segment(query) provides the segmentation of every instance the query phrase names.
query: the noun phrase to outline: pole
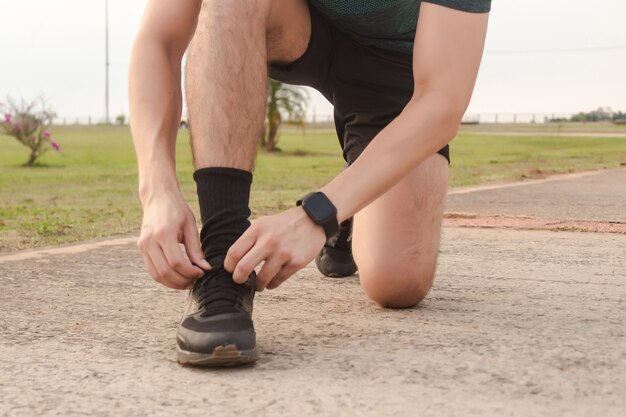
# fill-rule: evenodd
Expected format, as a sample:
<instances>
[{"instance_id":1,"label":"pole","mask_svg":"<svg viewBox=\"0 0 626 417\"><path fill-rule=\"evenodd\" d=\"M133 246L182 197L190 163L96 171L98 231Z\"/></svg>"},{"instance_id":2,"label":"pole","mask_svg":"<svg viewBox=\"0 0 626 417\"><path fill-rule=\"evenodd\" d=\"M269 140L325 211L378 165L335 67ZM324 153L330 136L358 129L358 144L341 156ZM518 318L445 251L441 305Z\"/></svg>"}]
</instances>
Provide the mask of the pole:
<instances>
[{"instance_id":1,"label":"pole","mask_svg":"<svg viewBox=\"0 0 626 417\"><path fill-rule=\"evenodd\" d=\"M109 68L110 64L109 59L109 22L108 15L109 9L108 4L108 0L105 0L105 124L110 124L109 109Z\"/></svg>"}]
</instances>

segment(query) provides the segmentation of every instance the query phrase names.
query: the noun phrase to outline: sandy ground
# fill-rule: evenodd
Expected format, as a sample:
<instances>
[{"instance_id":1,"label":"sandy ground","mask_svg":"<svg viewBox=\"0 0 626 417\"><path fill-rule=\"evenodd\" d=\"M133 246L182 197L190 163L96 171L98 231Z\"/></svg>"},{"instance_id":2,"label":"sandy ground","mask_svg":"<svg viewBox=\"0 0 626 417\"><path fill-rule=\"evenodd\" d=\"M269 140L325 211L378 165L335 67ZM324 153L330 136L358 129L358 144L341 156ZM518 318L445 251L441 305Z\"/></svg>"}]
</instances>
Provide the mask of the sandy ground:
<instances>
[{"instance_id":1,"label":"sandy ground","mask_svg":"<svg viewBox=\"0 0 626 417\"><path fill-rule=\"evenodd\" d=\"M418 308L404 311L383 310L366 299L356 279L323 279L311 264L279 290L262 293L257 297L255 318L262 357L256 367L233 370L184 369L174 362L174 332L186 295L156 286L144 273L134 245L108 246L74 255L58 255L0 264L3 290L0 296L2 338L0 345L0 415L192 415L441 416L529 415L623 416L626 409L626 345L624 322L626 291L626 239L621 235L446 228L435 289Z\"/></svg>"}]
</instances>

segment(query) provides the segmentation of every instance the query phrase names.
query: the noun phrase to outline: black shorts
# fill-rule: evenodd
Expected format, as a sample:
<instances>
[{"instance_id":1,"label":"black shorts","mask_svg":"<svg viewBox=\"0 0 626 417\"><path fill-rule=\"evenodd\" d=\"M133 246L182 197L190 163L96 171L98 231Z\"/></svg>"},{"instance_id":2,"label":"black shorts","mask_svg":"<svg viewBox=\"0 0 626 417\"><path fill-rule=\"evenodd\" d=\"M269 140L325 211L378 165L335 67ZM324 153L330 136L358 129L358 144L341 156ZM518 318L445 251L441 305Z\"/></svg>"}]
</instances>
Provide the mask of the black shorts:
<instances>
[{"instance_id":1,"label":"black shorts","mask_svg":"<svg viewBox=\"0 0 626 417\"><path fill-rule=\"evenodd\" d=\"M270 78L290 84L311 86L319 91L334 105L334 120L344 159L351 165L375 136L399 115L412 97L414 86L412 67L412 55L368 46L356 42L331 25L325 17L314 7L309 5L311 20L311 35L306 53L290 64L270 64L269 69ZM449 147L447 145L437 152L449 160Z\"/></svg>"}]
</instances>

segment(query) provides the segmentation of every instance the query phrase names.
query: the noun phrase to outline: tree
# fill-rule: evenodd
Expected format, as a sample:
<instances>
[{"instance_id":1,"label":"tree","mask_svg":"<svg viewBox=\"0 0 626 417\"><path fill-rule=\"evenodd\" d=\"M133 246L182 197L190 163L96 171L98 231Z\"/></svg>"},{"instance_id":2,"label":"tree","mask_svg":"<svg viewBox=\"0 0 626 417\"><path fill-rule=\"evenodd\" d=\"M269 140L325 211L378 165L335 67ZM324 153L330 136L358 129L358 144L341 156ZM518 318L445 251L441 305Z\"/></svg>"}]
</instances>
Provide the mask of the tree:
<instances>
[{"instance_id":1,"label":"tree","mask_svg":"<svg viewBox=\"0 0 626 417\"><path fill-rule=\"evenodd\" d=\"M624 124L626 123L626 113L624 113L620 111L613 113L612 121L615 123Z\"/></svg>"},{"instance_id":2,"label":"tree","mask_svg":"<svg viewBox=\"0 0 626 417\"><path fill-rule=\"evenodd\" d=\"M572 116L570 120L574 122L595 122L610 121L615 119L616 112L615 112L609 107L599 107L598 109L588 112L581 112Z\"/></svg>"},{"instance_id":3,"label":"tree","mask_svg":"<svg viewBox=\"0 0 626 417\"><path fill-rule=\"evenodd\" d=\"M54 113L48 110L43 98L29 102L22 100L19 105L9 98L6 105L0 104L0 111L5 114L3 120L0 124L6 134L13 137L30 149L30 153L29 158L24 165L29 167L34 166L37 159L51 148L59 152L60 148L59 144L51 139L51 134L49 129L55 117Z\"/></svg>"},{"instance_id":4,"label":"tree","mask_svg":"<svg viewBox=\"0 0 626 417\"><path fill-rule=\"evenodd\" d=\"M306 108L308 101L308 94L303 88L284 84L278 81L270 79L268 85L268 97L266 119L260 137L259 143L262 148L269 152L276 151L279 137L278 133L283 121L301 126L304 126L304 120Z\"/></svg>"}]
</instances>

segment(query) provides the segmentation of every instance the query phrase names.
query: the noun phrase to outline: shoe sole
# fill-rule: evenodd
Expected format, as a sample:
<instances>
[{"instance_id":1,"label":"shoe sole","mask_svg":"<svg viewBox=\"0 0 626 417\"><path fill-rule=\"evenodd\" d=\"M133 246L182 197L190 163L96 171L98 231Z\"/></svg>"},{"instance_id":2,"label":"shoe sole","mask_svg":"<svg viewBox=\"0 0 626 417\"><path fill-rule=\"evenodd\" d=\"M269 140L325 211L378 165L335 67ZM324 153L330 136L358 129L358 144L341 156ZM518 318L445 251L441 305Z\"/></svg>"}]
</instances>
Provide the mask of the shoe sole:
<instances>
[{"instance_id":1,"label":"shoe sole","mask_svg":"<svg viewBox=\"0 0 626 417\"><path fill-rule=\"evenodd\" d=\"M348 277L354 275L354 274L343 275L338 273L330 273L324 276L331 278L343 278Z\"/></svg>"},{"instance_id":2,"label":"shoe sole","mask_svg":"<svg viewBox=\"0 0 626 417\"><path fill-rule=\"evenodd\" d=\"M222 367L247 365L253 363L258 359L259 355L256 348L240 351L236 345L217 346L212 353L206 353L192 352L183 350L177 346L177 360L179 364L187 366Z\"/></svg>"}]
</instances>

